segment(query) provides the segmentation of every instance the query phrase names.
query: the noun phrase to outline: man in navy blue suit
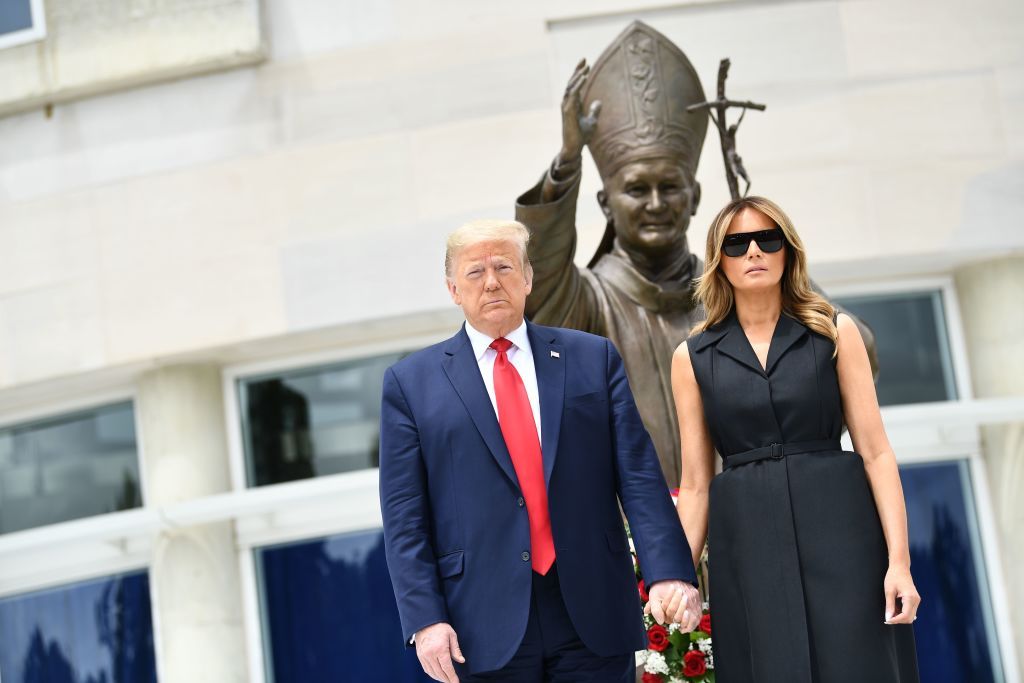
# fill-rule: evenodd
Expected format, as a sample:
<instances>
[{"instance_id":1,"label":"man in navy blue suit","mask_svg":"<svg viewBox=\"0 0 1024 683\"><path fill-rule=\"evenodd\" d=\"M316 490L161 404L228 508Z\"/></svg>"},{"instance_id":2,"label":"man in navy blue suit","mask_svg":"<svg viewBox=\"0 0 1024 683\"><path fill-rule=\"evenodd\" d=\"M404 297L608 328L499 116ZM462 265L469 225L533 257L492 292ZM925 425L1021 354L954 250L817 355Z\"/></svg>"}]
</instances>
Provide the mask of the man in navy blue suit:
<instances>
[{"instance_id":1,"label":"man in navy blue suit","mask_svg":"<svg viewBox=\"0 0 1024 683\"><path fill-rule=\"evenodd\" d=\"M448 239L445 268L449 294L465 313L466 325L451 339L418 352L390 367L384 376L380 444L380 494L387 558L405 639L414 645L423 668L433 679L450 683L476 681L631 683L634 678L634 652L647 646L638 593L620 509L626 513L649 592L651 612L659 622L676 621L684 631L696 628L701 612L689 547L672 503L651 441L638 414L618 352L607 339L578 331L538 326L524 320L525 301L532 285L532 268L527 259L528 229L513 221L474 221L455 231Z\"/></svg>"}]
</instances>

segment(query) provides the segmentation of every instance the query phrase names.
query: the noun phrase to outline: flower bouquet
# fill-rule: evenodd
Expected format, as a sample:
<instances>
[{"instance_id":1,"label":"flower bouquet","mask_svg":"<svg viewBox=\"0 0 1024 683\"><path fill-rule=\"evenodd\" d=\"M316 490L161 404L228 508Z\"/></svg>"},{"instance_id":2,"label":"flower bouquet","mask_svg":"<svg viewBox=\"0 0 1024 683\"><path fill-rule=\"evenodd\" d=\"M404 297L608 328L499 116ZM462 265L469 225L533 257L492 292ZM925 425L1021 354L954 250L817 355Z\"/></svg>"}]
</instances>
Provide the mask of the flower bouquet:
<instances>
[{"instance_id":1,"label":"flower bouquet","mask_svg":"<svg viewBox=\"0 0 1024 683\"><path fill-rule=\"evenodd\" d=\"M703 598L703 613L697 630L689 633L681 631L678 624L659 625L651 615L645 614L644 621L647 631L648 644L647 649L636 652L639 678L642 683L714 683L715 679L711 632L711 619L707 601L706 566L706 549L697 571L701 594ZM641 600L645 607L649 600L631 536L630 545Z\"/></svg>"}]
</instances>

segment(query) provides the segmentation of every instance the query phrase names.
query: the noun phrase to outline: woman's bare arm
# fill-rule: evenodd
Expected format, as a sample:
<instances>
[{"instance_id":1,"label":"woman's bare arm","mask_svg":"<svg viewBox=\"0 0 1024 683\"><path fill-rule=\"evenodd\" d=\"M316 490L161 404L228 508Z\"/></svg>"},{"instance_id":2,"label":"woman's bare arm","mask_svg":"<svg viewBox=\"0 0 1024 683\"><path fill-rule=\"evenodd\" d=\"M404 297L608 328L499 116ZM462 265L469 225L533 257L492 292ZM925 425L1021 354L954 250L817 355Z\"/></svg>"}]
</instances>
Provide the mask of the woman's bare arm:
<instances>
[{"instance_id":1,"label":"woman's bare arm","mask_svg":"<svg viewBox=\"0 0 1024 683\"><path fill-rule=\"evenodd\" d=\"M910 559L905 502L896 459L884 429L881 417L866 348L856 323L845 313L837 317L839 334L837 371L845 421L848 426L855 451L861 455L885 537L889 556L889 571L886 576L885 587L887 601L886 622L895 613L894 598L899 596L903 604L899 614L890 623L909 623L913 620L920 599L910 575Z\"/></svg>"},{"instance_id":2,"label":"woman's bare arm","mask_svg":"<svg viewBox=\"0 0 1024 683\"><path fill-rule=\"evenodd\" d=\"M677 511L691 548L692 559L696 567L699 561L707 538L709 490L714 473L714 449L706 423L701 395L688 353L686 341L674 351L672 363L672 387L680 430L681 451L682 455L680 488L677 505Z\"/></svg>"}]
</instances>

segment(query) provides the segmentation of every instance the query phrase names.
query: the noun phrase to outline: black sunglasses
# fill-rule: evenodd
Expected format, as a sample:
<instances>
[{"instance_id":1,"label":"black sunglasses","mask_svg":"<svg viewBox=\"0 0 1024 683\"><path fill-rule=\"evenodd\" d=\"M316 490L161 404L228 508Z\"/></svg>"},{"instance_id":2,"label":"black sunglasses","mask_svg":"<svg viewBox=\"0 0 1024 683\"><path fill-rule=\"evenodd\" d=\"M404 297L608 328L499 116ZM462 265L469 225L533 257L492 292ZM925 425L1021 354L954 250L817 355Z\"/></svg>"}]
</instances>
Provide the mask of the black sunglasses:
<instances>
[{"instance_id":1,"label":"black sunglasses","mask_svg":"<svg viewBox=\"0 0 1024 683\"><path fill-rule=\"evenodd\" d=\"M726 236L723 242L722 250L728 257L741 257L748 251L749 245L752 240L757 242L759 248L766 253L774 253L781 249L785 241L784 234L780 227L766 230L731 234Z\"/></svg>"}]
</instances>

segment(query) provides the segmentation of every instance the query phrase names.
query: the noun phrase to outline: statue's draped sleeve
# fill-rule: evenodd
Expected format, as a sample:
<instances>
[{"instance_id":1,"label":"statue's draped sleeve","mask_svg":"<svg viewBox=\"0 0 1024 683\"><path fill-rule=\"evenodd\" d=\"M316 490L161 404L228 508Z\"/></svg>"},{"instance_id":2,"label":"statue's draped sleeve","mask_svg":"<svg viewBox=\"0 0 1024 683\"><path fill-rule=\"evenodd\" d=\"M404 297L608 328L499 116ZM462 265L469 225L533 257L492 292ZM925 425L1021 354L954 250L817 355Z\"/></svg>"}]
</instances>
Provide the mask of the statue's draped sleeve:
<instances>
[{"instance_id":1,"label":"statue's draped sleeve","mask_svg":"<svg viewBox=\"0 0 1024 683\"><path fill-rule=\"evenodd\" d=\"M533 288L526 302L526 314L529 319L540 324L578 329L597 334L605 334L605 327L598 295L598 286L592 273L577 267L574 261L577 237L575 219L581 176L580 163L560 166L553 164L536 185L520 196L516 202L516 219L527 227L531 234L528 253L534 271Z\"/></svg>"}]
</instances>

